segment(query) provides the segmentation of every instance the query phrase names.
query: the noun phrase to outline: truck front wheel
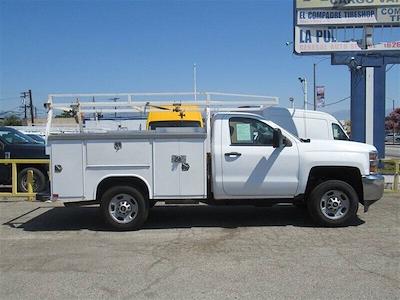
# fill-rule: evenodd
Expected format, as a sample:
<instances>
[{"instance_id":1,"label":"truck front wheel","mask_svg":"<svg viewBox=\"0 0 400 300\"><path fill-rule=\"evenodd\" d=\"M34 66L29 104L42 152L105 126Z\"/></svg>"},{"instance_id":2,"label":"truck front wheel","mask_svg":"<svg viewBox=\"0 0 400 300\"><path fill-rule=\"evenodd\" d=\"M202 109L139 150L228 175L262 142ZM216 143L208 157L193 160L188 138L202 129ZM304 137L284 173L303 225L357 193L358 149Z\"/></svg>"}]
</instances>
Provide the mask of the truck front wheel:
<instances>
[{"instance_id":1,"label":"truck front wheel","mask_svg":"<svg viewBox=\"0 0 400 300\"><path fill-rule=\"evenodd\" d=\"M140 229L143 224L146 220L148 216L149 205L142 193L138 190L130 186L116 186L110 188L102 195L100 207L106 222L113 227L120 230L135 230Z\"/></svg>"},{"instance_id":2,"label":"truck front wheel","mask_svg":"<svg viewBox=\"0 0 400 300\"><path fill-rule=\"evenodd\" d=\"M314 221L324 226L341 226L345 225L356 217L357 213L359 200L354 188L347 183L339 180L328 180L317 185L311 192L307 203L308 210Z\"/></svg>"}]
</instances>

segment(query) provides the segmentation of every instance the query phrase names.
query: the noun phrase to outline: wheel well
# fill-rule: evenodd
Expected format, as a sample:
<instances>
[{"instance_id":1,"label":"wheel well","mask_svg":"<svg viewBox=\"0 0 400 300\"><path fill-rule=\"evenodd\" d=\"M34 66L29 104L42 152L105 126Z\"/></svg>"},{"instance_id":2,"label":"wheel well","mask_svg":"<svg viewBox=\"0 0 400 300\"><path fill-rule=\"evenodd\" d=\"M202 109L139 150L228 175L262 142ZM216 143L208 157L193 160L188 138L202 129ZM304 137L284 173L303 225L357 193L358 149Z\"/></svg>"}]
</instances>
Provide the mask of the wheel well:
<instances>
[{"instance_id":1,"label":"wheel well","mask_svg":"<svg viewBox=\"0 0 400 300\"><path fill-rule=\"evenodd\" d=\"M113 186L122 185L127 185L135 188L141 191L144 197L147 199L149 198L149 192L148 188L146 184L142 179L135 177L114 176L116 177L109 177L104 179L98 184L96 192L96 200L100 202L101 195L108 189Z\"/></svg>"},{"instance_id":2,"label":"wheel well","mask_svg":"<svg viewBox=\"0 0 400 300\"><path fill-rule=\"evenodd\" d=\"M18 164L17 167L17 171L18 173L22 171L23 169L28 168L35 168L41 171L44 175L47 180L48 176L48 165L46 164Z\"/></svg>"},{"instance_id":3,"label":"wheel well","mask_svg":"<svg viewBox=\"0 0 400 300\"><path fill-rule=\"evenodd\" d=\"M306 198L312 190L316 186L322 182L328 180L340 180L345 182L352 186L355 190L359 198L359 202L363 204L363 190L360 170L354 167L332 167L328 166L324 167L313 167L310 171L306 191Z\"/></svg>"}]
</instances>

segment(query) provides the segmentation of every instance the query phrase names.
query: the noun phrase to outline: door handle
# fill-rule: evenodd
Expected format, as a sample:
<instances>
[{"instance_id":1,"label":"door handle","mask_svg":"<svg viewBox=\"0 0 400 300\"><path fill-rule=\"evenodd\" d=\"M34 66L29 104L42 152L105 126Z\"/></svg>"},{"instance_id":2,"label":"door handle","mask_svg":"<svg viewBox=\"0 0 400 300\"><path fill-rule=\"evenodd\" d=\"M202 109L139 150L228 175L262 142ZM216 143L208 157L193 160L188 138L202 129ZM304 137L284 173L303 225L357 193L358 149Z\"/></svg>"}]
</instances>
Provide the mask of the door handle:
<instances>
[{"instance_id":1,"label":"door handle","mask_svg":"<svg viewBox=\"0 0 400 300\"><path fill-rule=\"evenodd\" d=\"M241 153L235 152L228 152L230 153L225 153L224 155L229 157L232 156L237 156L237 157L241 156Z\"/></svg>"}]
</instances>

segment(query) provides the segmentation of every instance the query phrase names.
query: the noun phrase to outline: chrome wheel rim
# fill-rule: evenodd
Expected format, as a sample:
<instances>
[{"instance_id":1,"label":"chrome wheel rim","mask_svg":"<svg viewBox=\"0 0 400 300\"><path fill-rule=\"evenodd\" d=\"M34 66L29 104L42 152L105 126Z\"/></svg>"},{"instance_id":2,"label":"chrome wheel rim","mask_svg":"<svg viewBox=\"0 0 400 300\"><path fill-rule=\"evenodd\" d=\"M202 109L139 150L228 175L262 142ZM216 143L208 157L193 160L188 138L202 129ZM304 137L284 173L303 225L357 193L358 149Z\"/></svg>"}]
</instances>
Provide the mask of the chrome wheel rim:
<instances>
[{"instance_id":1,"label":"chrome wheel rim","mask_svg":"<svg viewBox=\"0 0 400 300\"><path fill-rule=\"evenodd\" d=\"M108 208L109 213L113 220L118 223L125 224L130 222L136 218L138 210L138 203L135 198L128 194L122 193L123 194L118 194L113 197L110 202Z\"/></svg>"},{"instance_id":2,"label":"chrome wheel rim","mask_svg":"<svg viewBox=\"0 0 400 300\"><path fill-rule=\"evenodd\" d=\"M343 191L337 190L330 190L324 194L321 198L320 203L320 208L323 215L329 219L333 220L337 220L343 218L348 212L350 205L350 200L348 196Z\"/></svg>"}]
</instances>

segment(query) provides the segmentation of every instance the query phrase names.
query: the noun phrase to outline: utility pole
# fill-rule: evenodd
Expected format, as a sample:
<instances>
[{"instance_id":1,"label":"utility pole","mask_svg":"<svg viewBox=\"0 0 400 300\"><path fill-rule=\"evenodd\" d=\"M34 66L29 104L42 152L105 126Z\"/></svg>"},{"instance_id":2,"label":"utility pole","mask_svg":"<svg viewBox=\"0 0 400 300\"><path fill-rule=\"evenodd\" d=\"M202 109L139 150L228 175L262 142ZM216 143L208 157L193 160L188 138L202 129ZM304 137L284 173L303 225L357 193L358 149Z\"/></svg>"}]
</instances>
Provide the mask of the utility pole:
<instances>
[{"instance_id":1,"label":"utility pole","mask_svg":"<svg viewBox=\"0 0 400 300\"><path fill-rule=\"evenodd\" d=\"M21 93L21 99L24 109L24 121L26 125L27 119L27 109L25 92Z\"/></svg>"},{"instance_id":2,"label":"utility pole","mask_svg":"<svg viewBox=\"0 0 400 300\"><path fill-rule=\"evenodd\" d=\"M34 126L34 111L32 97L32 93L30 89L28 90L30 105L29 103L30 109L31 121L31 125Z\"/></svg>"},{"instance_id":3,"label":"utility pole","mask_svg":"<svg viewBox=\"0 0 400 300\"><path fill-rule=\"evenodd\" d=\"M34 110L32 98L32 92L29 88L28 92L21 92L21 98L23 98L24 104L24 118L26 123L27 121L27 107L31 108L30 109L31 123L32 126L34 126ZM26 104L26 98L29 97L29 105Z\"/></svg>"},{"instance_id":4,"label":"utility pole","mask_svg":"<svg viewBox=\"0 0 400 300\"><path fill-rule=\"evenodd\" d=\"M29 92L21 92L21 98L23 102L24 108L24 119L26 125L27 123L27 108L32 106L32 101L31 90L27 91ZM31 104L27 105L26 99L29 95L30 103Z\"/></svg>"}]
</instances>

